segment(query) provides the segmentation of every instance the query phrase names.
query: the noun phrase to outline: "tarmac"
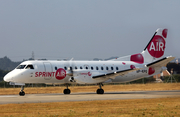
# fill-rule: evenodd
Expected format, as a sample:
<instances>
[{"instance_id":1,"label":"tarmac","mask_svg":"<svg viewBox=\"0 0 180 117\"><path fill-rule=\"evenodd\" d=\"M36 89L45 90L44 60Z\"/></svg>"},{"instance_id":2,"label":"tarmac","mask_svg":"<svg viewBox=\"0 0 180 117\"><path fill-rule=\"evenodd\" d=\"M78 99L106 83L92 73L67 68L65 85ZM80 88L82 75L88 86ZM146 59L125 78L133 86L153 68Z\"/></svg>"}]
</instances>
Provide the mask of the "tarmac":
<instances>
[{"instance_id":1,"label":"tarmac","mask_svg":"<svg viewBox=\"0 0 180 117\"><path fill-rule=\"evenodd\" d=\"M42 94L26 94L25 96L13 95L0 95L0 104L9 104L14 103L18 104L23 103L37 103L56 102L61 102L80 101L84 101L103 100L116 100L135 99L148 99L155 98L180 97L180 90L170 90L166 91L130 91L112 92L106 92L103 94L98 94L91 92L76 93L66 94L60 93Z\"/></svg>"}]
</instances>

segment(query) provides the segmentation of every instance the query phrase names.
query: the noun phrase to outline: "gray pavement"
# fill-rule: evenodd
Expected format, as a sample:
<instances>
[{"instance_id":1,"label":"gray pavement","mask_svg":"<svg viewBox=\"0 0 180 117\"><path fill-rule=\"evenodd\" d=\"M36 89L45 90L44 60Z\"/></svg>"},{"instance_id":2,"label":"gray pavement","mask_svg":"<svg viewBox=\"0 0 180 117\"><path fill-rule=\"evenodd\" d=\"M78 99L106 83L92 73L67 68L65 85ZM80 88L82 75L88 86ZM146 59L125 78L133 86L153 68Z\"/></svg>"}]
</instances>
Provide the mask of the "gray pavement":
<instances>
[{"instance_id":1,"label":"gray pavement","mask_svg":"<svg viewBox=\"0 0 180 117\"><path fill-rule=\"evenodd\" d=\"M128 99L141 99L156 98L175 97L180 97L180 90L172 90L170 91L131 91L113 92L105 92L103 95L90 92L76 93L72 93L69 95L65 95L61 93L49 94L26 94L25 96L13 95L0 95L0 104L19 103L35 103L54 102L58 102L77 101L82 101L101 100L114 100L121 99L119 100Z\"/></svg>"}]
</instances>

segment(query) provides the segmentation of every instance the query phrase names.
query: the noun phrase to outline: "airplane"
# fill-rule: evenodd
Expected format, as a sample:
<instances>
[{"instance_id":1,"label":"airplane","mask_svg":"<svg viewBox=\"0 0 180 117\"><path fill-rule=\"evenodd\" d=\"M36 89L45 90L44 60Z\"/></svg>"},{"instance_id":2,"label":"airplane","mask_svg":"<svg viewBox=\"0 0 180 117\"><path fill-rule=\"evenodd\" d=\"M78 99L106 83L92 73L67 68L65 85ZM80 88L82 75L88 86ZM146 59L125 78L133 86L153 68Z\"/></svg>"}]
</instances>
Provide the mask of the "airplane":
<instances>
[{"instance_id":1,"label":"airplane","mask_svg":"<svg viewBox=\"0 0 180 117\"><path fill-rule=\"evenodd\" d=\"M123 83L133 81L142 78L155 75L161 73L162 71L168 69L164 65L176 58L171 56L163 57L164 54L167 35L167 29L160 28L156 30L156 31L151 39L147 45L141 53L134 54L105 61L76 61L72 59L67 61L68 60L60 60L62 61L54 60L31 60L23 62L19 65L13 70L4 76L4 81L8 82L12 85L20 85L21 89L19 93L20 96L25 96L24 87L26 83L39 83L64 84L66 87L63 92L65 94L70 94L71 90L67 87L71 84L99 84L99 89L95 92L98 94L104 94L102 87L104 83Z\"/></svg>"}]
</instances>

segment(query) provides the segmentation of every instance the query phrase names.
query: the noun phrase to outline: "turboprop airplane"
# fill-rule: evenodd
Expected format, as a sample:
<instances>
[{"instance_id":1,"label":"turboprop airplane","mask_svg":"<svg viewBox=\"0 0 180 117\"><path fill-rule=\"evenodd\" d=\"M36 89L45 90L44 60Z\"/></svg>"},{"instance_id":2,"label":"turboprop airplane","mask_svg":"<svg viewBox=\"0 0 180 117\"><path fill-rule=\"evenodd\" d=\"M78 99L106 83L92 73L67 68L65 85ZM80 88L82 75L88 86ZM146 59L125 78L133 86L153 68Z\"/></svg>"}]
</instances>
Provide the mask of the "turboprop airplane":
<instances>
[{"instance_id":1,"label":"turboprop airplane","mask_svg":"<svg viewBox=\"0 0 180 117\"><path fill-rule=\"evenodd\" d=\"M9 82L14 85L21 85L21 89L19 93L20 97L25 95L24 88L25 83L52 83L65 84L67 88L64 90L64 94L70 94L71 92L69 88L68 89L69 84L98 84L100 89L97 89L97 94L104 94L102 87L104 83L123 83L128 82L139 79L145 77L150 76L161 73L164 70L166 70L165 64L166 64L175 58L170 56L166 57L163 57L164 54L167 35L167 29L158 28L152 38L143 51L139 53L106 61L77 61L71 60L67 61L61 60L63 61L40 60L34 60L22 62L22 63L4 77L4 81Z\"/></svg>"}]
</instances>

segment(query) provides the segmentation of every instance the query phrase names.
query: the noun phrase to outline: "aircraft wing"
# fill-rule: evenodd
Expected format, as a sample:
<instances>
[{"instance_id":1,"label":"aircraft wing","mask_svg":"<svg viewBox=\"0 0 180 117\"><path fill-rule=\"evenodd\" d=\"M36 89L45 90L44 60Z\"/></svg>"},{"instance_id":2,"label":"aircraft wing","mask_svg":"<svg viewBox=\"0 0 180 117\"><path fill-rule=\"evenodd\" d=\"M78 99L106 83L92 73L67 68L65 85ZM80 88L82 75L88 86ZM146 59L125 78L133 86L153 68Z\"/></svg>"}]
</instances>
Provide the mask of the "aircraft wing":
<instances>
[{"instance_id":1,"label":"aircraft wing","mask_svg":"<svg viewBox=\"0 0 180 117\"><path fill-rule=\"evenodd\" d=\"M144 66L147 67L162 67L174 59L176 58L174 57L168 56L170 57L165 57L161 59L154 62L150 63Z\"/></svg>"},{"instance_id":2,"label":"aircraft wing","mask_svg":"<svg viewBox=\"0 0 180 117\"><path fill-rule=\"evenodd\" d=\"M94 76L92 76L93 79L100 78L109 78L113 79L118 76L120 75L124 75L134 71L139 70L139 68L136 68L132 69L128 69L120 71L113 72L105 74L98 75Z\"/></svg>"}]
</instances>

